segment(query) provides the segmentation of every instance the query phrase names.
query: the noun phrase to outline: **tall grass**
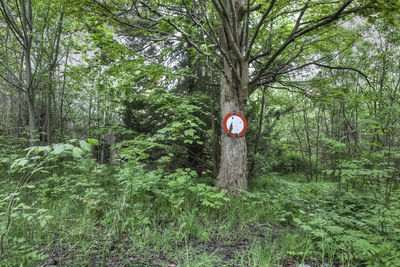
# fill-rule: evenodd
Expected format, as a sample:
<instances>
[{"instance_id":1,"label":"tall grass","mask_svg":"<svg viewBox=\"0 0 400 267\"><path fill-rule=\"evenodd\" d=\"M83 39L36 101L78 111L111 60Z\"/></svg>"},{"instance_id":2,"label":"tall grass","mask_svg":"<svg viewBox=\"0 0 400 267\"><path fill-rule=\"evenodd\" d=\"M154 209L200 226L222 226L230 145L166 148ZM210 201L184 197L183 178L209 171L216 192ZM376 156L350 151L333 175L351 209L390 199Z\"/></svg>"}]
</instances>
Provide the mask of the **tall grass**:
<instances>
[{"instance_id":1,"label":"tall grass","mask_svg":"<svg viewBox=\"0 0 400 267\"><path fill-rule=\"evenodd\" d=\"M49 172L36 175L19 193L12 216L12 224L7 235L0 261L0 266L36 266L49 264L101 266L113 265L144 266L158 265L165 266L277 266L291 263L341 265L355 266L374 263L397 267L395 259L399 256L395 249L398 239L394 234L399 231L396 209L400 203L395 201L386 211L384 220L379 220L379 205L374 198L355 192L342 193L339 199L336 185L332 183L302 183L298 177L273 174L257 177L250 192L235 197L231 197L207 184L201 183L195 171L179 169L168 173L162 170L148 171L139 164L128 164L121 166L102 166L87 158L78 163L73 160L55 161L48 165ZM5 232L5 215L7 211L7 198L16 184L18 173L12 178L2 181L0 206L2 231ZM363 222L365 231L359 231L357 221ZM374 233L372 229L383 230ZM374 209L367 210L374 204Z\"/></svg>"}]
</instances>

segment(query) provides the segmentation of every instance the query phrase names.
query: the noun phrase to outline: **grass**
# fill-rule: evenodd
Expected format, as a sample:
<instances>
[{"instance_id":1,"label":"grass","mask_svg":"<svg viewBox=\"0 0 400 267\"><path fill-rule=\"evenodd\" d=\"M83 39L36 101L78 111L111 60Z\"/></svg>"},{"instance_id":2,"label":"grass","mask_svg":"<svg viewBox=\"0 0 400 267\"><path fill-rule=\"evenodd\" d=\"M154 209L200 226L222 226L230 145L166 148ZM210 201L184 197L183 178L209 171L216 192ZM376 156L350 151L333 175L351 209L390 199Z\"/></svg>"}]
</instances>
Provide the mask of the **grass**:
<instances>
[{"instance_id":1,"label":"grass","mask_svg":"<svg viewBox=\"0 0 400 267\"><path fill-rule=\"evenodd\" d=\"M306 184L300 175L283 176L273 173L257 178L250 192L226 201L214 192L203 188L183 194L181 184L162 180L153 175L145 179L156 179L150 184L140 184L142 191L133 191L134 184L128 184L125 188L116 180L118 173L107 168L103 174L99 171L68 176L67 172L36 180L31 183L32 187L21 191L7 238L4 251L0 259L0 266L38 266L43 265L86 266L283 266L302 263L315 265L326 263L330 266L342 264L349 266L362 265L369 260L379 262L373 255L358 258L351 254L355 251L339 232L335 235L333 231L346 223L348 218L343 215L343 222L329 223L329 217L341 211L332 209L332 203L338 202L335 184L322 182ZM6 195L14 180L9 178L2 188L2 200ZM314 223L324 213L327 217L319 228ZM6 200L1 205L1 213L5 214ZM166 196L158 192L163 190L170 192ZM171 193L174 197L182 202L171 201ZM2 232L6 222L2 219ZM355 202L362 200L354 195Z\"/></svg>"}]
</instances>

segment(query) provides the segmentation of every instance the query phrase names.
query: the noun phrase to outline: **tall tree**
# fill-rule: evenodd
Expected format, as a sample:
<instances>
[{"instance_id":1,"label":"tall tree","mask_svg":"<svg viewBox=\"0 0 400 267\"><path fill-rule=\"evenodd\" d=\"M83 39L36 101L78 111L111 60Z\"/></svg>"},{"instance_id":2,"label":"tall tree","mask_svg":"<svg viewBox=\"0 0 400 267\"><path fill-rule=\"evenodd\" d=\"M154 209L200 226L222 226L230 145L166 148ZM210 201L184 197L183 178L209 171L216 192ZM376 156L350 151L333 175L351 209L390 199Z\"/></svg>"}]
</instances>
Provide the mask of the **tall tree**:
<instances>
[{"instance_id":1,"label":"tall tree","mask_svg":"<svg viewBox=\"0 0 400 267\"><path fill-rule=\"evenodd\" d=\"M32 41L34 30L32 16L32 4L30 0L24 1L25 0L16 1L16 5L12 7L3 0L0 0L0 11L7 25L11 30L13 34L20 44L22 48L23 52L25 79L23 87L21 88L26 94L28 100L29 122L29 127L31 144L34 144L35 136L38 130L37 117L35 106L35 101L36 95L34 83L34 72L32 64Z\"/></svg>"},{"instance_id":2,"label":"tall tree","mask_svg":"<svg viewBox=\"0 0 400 267\"><path fill-rule=\"evenodd\" d=\"M279 1L271 0L268 4L255 2L252 6L250 1L238 0L212 0L221 22L221 28L218 40L215 40L217 48L222 56L221 95L221 118L231 111L243 112L249 96L262 85L267 86L275 82L280 76L291 71L293 64L303 53L309 43L320 40L322 36L327 35L326 31L333 22L362 10L366 10L373 7L369 1L359 2L351 0L341 2L311 1ZM222 134L221 164L217 182L218 186L232 191L238 189L246 190L247 186L246 175L246 166L247 160L246 143L244 139L234 139ZM272 25L267 30L266 25ZM202 16L208 16L205 12Z\"/></svg>"},{"instance_id":3,"label":"tall tree","mask_svg":"<svg viewBox=\"0 0 400 267\"><path fill-rule=\"evenodd\" d=\"M63 15L62 6L55 1L41 1L21 0L13 2L0 0L0 23L4 23L8 29L7 33L9 41L4 44L6 63L11 57L9 51L14 51L15 62L9 61L9 64L1 64L4 70L6 75L1 77L10 85L9 87L16 89L25 97L28 108L28 118L30 140L31 144L36 143L39 131L47 131L47 139L50 143L51 121L51 101L53 90L54 81L56 77L56 71L60 57L60 49L61 37L63 30ZM23 69L21 75L15 74L17 69ZM46 96L42 95L46 92Z\"/></svg>"},{"instance_id":4,"label":"tall tree","mask_svg":"<svg viewBox=\"0 0 400 267\"><path fill-rule=\"evenodd\" d=\"M220 93L221 120L228 112L244 112L248 98L253 92L262 86L269 86L282 76L297 68L294 63L300 58L309 56L309 61L315 61L315 56L308 49L310 43L320 42L323 38L329 39L329 30L333 28L335 22L360 12L366 14L383 6L390 9L395 7L395 2L382 4L375 1L359 1L353 0L329 2L320 0L289 1L285 0L256 1L236 0L169 0L145 1L137 0L128 5L125 1L114 1L112 6L105 1L95 1L97 6L121 26L132 28L143 34L147 32L148 36L160 36L167 37L171 40L183 39L191 49L201 55L209 58L212 52L212 61L221 71ZM247 148L245 138L232 138L222 133L221 138L221 162L216 184L221 188L225 188L232 192L236 192L247 189L246 173L247 157Z\"/></svg>"}]
</instances>

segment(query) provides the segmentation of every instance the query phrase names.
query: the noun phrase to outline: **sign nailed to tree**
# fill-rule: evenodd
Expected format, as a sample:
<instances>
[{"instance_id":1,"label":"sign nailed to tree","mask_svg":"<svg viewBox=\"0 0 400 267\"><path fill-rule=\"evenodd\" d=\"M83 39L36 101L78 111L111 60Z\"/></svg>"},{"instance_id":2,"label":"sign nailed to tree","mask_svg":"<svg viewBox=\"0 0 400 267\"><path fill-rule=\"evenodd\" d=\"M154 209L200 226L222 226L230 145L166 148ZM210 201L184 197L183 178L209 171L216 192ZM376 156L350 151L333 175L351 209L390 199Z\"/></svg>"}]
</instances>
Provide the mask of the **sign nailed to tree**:
<instances>
[{"instance_id":1,"label":"sign nailed to tree","mask_svg":"<svg viewBox=\"0 0 400 267\"><path fill-rule=\"evenodd\" d=\"M242 114L234 112L231 112L226 115L223 121L223 127L226 133L231 137L240 137L244 135L247 129L247 122L245 118Z\"/></svg>"}]
</instances>

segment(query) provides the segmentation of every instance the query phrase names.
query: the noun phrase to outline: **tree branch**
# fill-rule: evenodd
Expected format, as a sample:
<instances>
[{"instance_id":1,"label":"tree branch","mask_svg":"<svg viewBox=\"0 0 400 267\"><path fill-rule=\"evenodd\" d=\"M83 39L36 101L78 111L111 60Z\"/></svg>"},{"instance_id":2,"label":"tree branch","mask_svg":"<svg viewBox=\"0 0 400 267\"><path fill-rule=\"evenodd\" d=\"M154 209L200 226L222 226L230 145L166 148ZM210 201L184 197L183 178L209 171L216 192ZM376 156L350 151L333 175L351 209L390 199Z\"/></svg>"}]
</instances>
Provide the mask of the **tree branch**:
<instances>
[{"instance_id":1,"label":"tree branch","mask_svg":"<svg viewBox=\"0 0 400 267\"><path fill-rule=\"evenodd\" d=\"M267 9L264 13L262 17L260 19L256 27L255 32L252 37L249 45L246 51L245 56L245 60L247 60L250 58L251 50L259 33L259 32L264 24L266 18L269 14L273 8L276 1L277 0L272 0Z\"/></svg>"},{"instance_id":2,"label":"tree branch","mask_svg":"<svg viewBox=\"0 0 400 267\"><path fill-rule=\"evenodd\" d=\"M217 39L218 45L219 46L221 45L219 44L217 35L213 27L208 18L206 10L203 5L203 0L200 0L199 3L202 12L204 17L205 17L207 23L215 39L216 41Z\"/></svg>"},{"instance_id":3,"label":"tree branch","mask_svg":"<svg viewBox=\"0 0 400 267\"><path fill-rule=\"evenodd\" d=\"M228 37L229 43L235 55L240 62L244 62L244 58L239 49L238 44L235 39L232 27L229 19L227 19L227 14L226 9L220 5L219 0L212 0L220 16L222 23L224 31L225 32L227 37Z\"/></svg>"},{"instance_id":4,"label":"tree branch","mask_svg":"<svg viewBox=\"0 0 400 267\"><path fill-rule=\"evenodd\" d=\"M342 70L349 70L354 71L358 73L362 76L363 76L366 81L367 81L368 85L372 88L374 88L371 84L369 80L369 77L361 71L355 68L343 66L333 66L325 65L320 63L314 62L309 63L302 66L304 67L310 65L314 65L325 68L329 69Z\"/></svg>"},{"instance_id":5,"label":"tree branch","mask_svg":"<svg viewBox=\"0 0 400 267\"><path fill-rule=\"evenodd\" d=\"M0 73L0 77L5 80L5 81L19 90L25 93L26 92L23 87L20 86L12 82L4 76L1 74Z\"/></svg>"},{"instance_id":6,"label":"tree branch","mask_svg":"<svg viewBox=\"0 0 400 267\"><path fill-rule=\"evenodd\" d=\"M304 35L305 34L319 28L328 24L340 18L340 16L343 12L354 0L349 0L343 4L335 13L331 15L327 15L318 20L319 22L307 28L307 27L300 29L295 33L295 37L297 38ZM354 12L352 9L345 13L348 14Z\"/></svg>"},{"instance_id":7,"label":"tree branch","mask_svg":"<svg viewBox=\"0 0 400 267\"><path fill-rule=\"evenodd\" d=\"M0 11L2 15L3 15L5 19L7 24L13 33L17 40L21 45L21 46L25 47L22 41L23 37L23 35L17 26L14 20L11 19L10 16L8 8L5 3L4 0L0 0L1 8L0 6Z\"/></svg>"},{"instance_id":8,"label":"tree branch","mask_svg":"<svg viewBox=\"0 0 400 267\"><path fill-rule=\"evenodd\" d=\"M261 69L255 77L250 83L249 90L249 94L250 94L255 90L255 86L258 82L260 78L263 74L270 66L281 53L285 50L287 46L295 40L296 40L295 35L296 32L300 25L301 20L308 6L307 3L303 8L296 21L296 23L293 29L286 39L282 45L269 59L265 65Z\"/></svg>"},{"instance_id":9,"label":"tree branch","mask_svg":"<svg viewBox=\"0 0 400 267\"><path fill-rule=\"evenodd\" d=\"M208 37L216 46L220 46L219 45L218 39L215 34L211 34L210 32L206 30L202 24L195 18L190 10L186 4L184 0L182 0L182 2L186 10L189 15L189 16L194 23L202 29L202 30ZM209 23L207 16L207 15L204 11L203 14L206 18L206 21ZM211 32L213 33L213 31Z\"/></svg>"}]
</instances>

